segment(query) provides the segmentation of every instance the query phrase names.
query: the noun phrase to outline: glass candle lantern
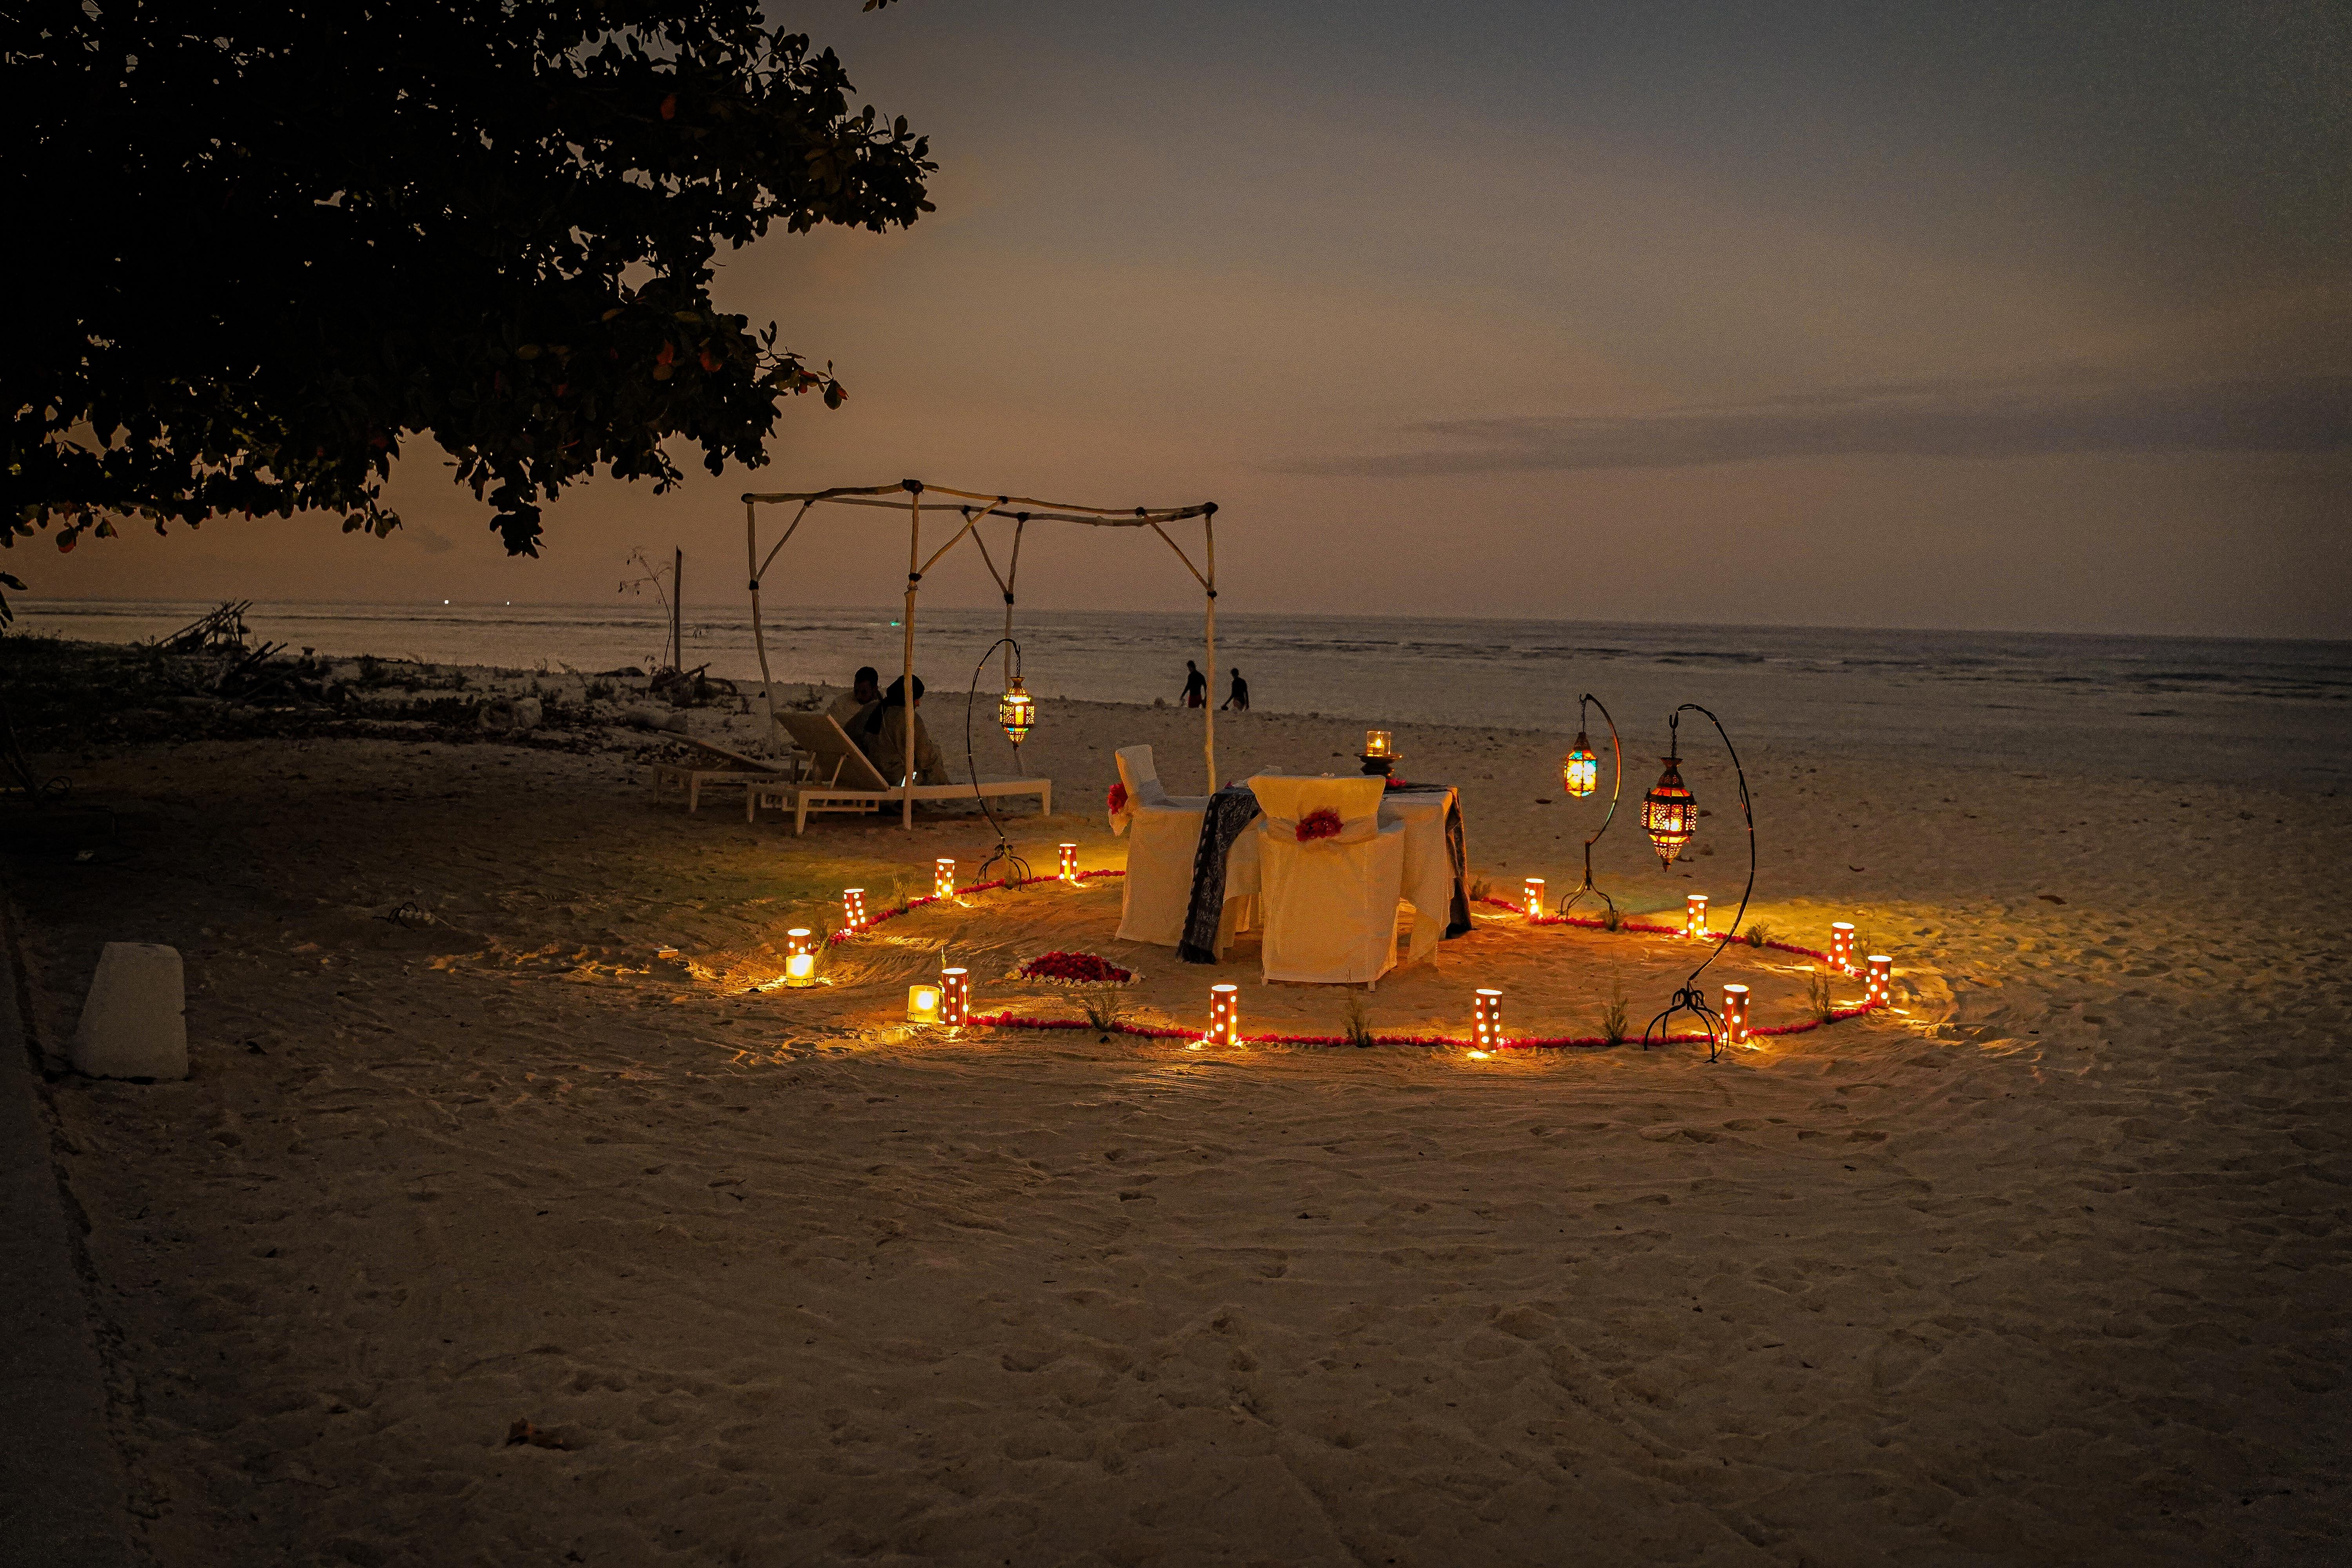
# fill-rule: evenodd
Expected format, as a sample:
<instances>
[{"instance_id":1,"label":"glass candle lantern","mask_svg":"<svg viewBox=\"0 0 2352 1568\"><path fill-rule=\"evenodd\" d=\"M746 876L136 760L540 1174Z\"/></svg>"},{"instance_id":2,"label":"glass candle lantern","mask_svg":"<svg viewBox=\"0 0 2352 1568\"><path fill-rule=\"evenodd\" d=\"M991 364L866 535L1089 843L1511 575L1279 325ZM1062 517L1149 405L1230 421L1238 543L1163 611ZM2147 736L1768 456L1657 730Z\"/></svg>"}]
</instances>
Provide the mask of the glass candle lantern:
<instances>
[{"instance_id":1,"label":"glass candle lantern","mask_svg":"<svg viewBox=\"0 0 2352 1568\"><path fill-rule=\"evenodd\" d=\"M1722 1014L1725 1026L1726 1044L1744 1047L1751 1040L1749 1019L1750 988L1745 984L1727 984L1723 988Z\"/></svg>"},{"instance_id":2,"label":"glass candle lantern","mask_svg":"<svg viewBox=\"0 0 2352 1568\"><path fill-rule=\"evenodd\" d=\"M1529 877L1525 879L1523 888L1523 912L1529 919L1539 918L1544 912L1546 888L1545 878Z\"/></svg>"},{"instance_id":3,"label":"glass candle lantern","mask_svg":"<svg viewBox=\"0 0 2352 1568\"><path fill-rule=\"evenodd\" d=\"M941 900L952 898L955 892L956 861L950 858L941 857L935 859L933 898Z\"/></svg>"},{"instance_id":4,"label":"glass candle lantern","mask_svg":"<svg viewBox=\"0 0 2352 1568\"><path fill-rule=\"evenodd\" d=\"M1855 962L1855 928L1851 921L1834 921L1831 929L1830 964L1839 972L1851 976L1858 971Z\"/></svg>"},{"instance_id":5,"label":"glass candle lantern","mask_svg":"<svg viewBox=\"0 0 2352 1568\"><path fill-rule=\"evenodd\" d=\"M1365 732L1364 754L1366 758L1389 758L1393 756L1391 732L1381 730L1371 730Z\"/></svg>"},{"instance_id":6,"label":"glass candle lantern","mask_svg":"<svg viewBox=\"0 0 2352 1568\"><path fill-rule=\"evenodd\" d=\"M949 967L942 971L942 998L940 1010L940 1022L950 1026L961 1026L967 1020L970 1008L969 971L962 967Z\"/></svg>"},{"instance_id":7,"label":"glass candle lantern","mask_svg":"<svg viewBox=\"0 0 2352 1568\"><path fill-rule=\"evenodd\" d=\"M1591 748L1587 734L1580 731L1574 746L1562 759L1561 774L1564 790L1569 796L1581 798L1591 795L1597 787L1597 756Z\"/></svg>"},{"instance_id":8,"label":"glass candle lantern","mask_svg":"<svg viewBox=\"0 0 2352 1568\"><path fill-rule=\"evenodd\" d=\"M1500 1049L1503 1045L1501 1013L1502 991L1496 988L1478 988L1475 994L1474 1016L1474 1046L1482 1052Z\"/></svg>"},{"instance_id":9,"label":"glass candle lantern","mask_svg":"<svg viewBox=\"0 0 2352 1568\"><path fill-rule=\"evenodd\" d=\"M1232 1047L1238 1043L1237 1003L1239 986L1230 984L1221 984L1211 986L1210 1004L1210 1021L1204 1043Z\"/></svg>"},{"instance_id":10,"label":"glass candle lantern","mask_svg":"<svg viewBox=\"0 0 2352 1568\"><path fill-rule=\"evenodd\" d=\"M844 917L844 931L854 933L859 932L867 928L868 922L864 901L864 889L860 888L845 889L843 895Z\"/></svg>"},{"instance_id":11,"label":"glass candle lantern","mask_svg":"<svg viewBox=\"0 0 2352 1568\"><path fill-rule=\"evenodd\" d=\"M1680 779L1677 755L1662 759L1665 765L1657 784L1644 795L1641 822L1664 866L1669 867L1694 834L1698 818L1696 798Z\"/></svg>"},{"instance_id":12,"label":"glass candle lantern","mask_svg":"<svg viewBox=\"0 0 2352 1568\"><path fill-rule=\"evenodd\" d=\"M1076 843L1065 842L1058 846L1059 856L1058 879L1066 883L1075 883L1078 880L1077 847Z\"/></svg>"},{"instance_id":13,"label":"glass candle lantern","mask_svg":"<svg viewBox=\"0 0 2352 1568\"><path fill-rule=\"evenodd\" d=\"M1009 741L1016 747L1022 743L1035 720L1035 701L1024 689L1022 678L1016 675L1010 679L1008 689L1000 700L998 707L998 721Z\"/></svg>"},{"instance_id":14,"label":"glass candle lantern","mask_svg":"<svg viewBox=\"0 0 2352 1568\"><path fill-rule=\"evenodd\" d=\"M1691 939L1705 940L1710 935L1707 927L1708 895L1701 893L1691 893L1686 896L1686 906L1685 936Z\"/></svg>"},{"instance_id":15,"label":"glass candle lantern","mask_svg":"<svg viewBox=\"0 0 2352 1568\"><path fill-rule=\"evenodd\" d=\"M1865 1005L1874 1007L1891 1005L1891 955L1874 954L1867 957L1868 973Z\"/></svg>"},{"instance_id":16,"label":"glass candle lantern","mask_svg":"<svg viewBox=\"0 0 2352 1568\"><path fill-rule=\"evenodd\" d=\"M943 998L941 988L933 984L917 984L908 988L906 1019L911 1025L930 1025L940 1023Z\"/></svg>"},{"instance_id":17,"label":"glass candle lantern","mask_svg":"<svg viewBox=\"0 0 2352 1568\"><path fill-rule=\"evenodd\" d=\"M815 984L816 939L809 928L793 928L788 931L786 938L785 978L788 986L803 987Z\"/></svg>"}]
</instances>

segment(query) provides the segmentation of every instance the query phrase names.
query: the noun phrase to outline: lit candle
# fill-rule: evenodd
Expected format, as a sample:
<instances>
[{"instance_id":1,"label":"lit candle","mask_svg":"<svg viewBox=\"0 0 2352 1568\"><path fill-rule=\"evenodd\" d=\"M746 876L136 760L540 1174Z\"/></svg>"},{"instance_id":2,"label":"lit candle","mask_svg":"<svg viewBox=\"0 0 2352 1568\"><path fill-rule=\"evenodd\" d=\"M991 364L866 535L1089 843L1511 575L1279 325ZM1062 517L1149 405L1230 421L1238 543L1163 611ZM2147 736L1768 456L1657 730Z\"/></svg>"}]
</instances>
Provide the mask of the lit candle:
<instances>
[{"instance_id":1,"label":"lit candle","mask_svg":"<svg viewBox=\"0 0 2352 1568\"><path fill-rule=\"evenodd\" d=\"M802 987L814 984L816 956L816 943L812 931L807 928L793 928L787 931L786 956L786 981L790 986Z\"/></svg>"},{"instance_id":2,"label":"lit candle","mask_svg":"<svg viewBox=\"0 0 2352 1568\"><path fill-rule=\"evenodd\" d=\"M1231 1047L1237 1045L1237 1006L1238 986L1232 984L1221 984L1211 986L1209 1026L1204 1043Z\"/></svg>"},{"instance_id":3,"label":"lit candle","mask_svg":"<svg viewBox=\"0 0 2352 1568\"><path fill-rule=\"evenodd\" d=\"M1373 758L1383 758L1391 756L1391 731L1372 730L1366 732L1364 756Z\"/></svg>"},{"instance_id":4,"label":"lit candle","mask_svg":"<svg viewBox=\"0 0 2352 1568\"><path fill-rule=\"evenodd\" d=\"M1686 895L1685 937L1703 940L1709 936L1707 926L1708 895L1695 892Z\"/></svg>"},{"instance_id":5,"label":"lit candle","mask_svg":"<svg viewBox=\"0 0 2352 1568\"><path fill-rule=\"evenodd\" d=\"M1530 919L1539 918L1544 912L1545 892L1546 885L1545 879L1538 877L1525 878L1523 889L1523 906L1526 916Z\"/></svg>"},{"instance_id":6,"label":"lit candle","mask_svg":"<svg viewBox=\"0 0 2352 1568\"><path fill-rule=\"evenodd\" d=\"M1834 921L1831 927L1830 963L1842 973L1851 975L1856 973L1855 955L1855 928L1851 921Z\"/></svg>"},{"instance_id":7,"label":"lit candle","mask_svg":"<svg viewBox=\"0 0 2352 1568\"><path fill-rule=\"evenodd\" d=\"M1059 845L1059 879L1066 883L1076 883L1079 878L1076 858L1077 847L1075 843L1066 842Z\"/></svg>"},{"instance_id":8,"label":"lit candle","mask_svg":"<svg viewBox=\"0 0 2352 1568\"><path fill-rule=\"evenodd\" d=\"M1475 992L1474 1042L1477 1049L1489 1051L1502 1048L1503 1039L1500 1012L1503 992L1495 988L1479 988Z\"/></svg>"},{"instance_id":9,"label":"lit candle","mask_svg":"<svg viewBox=\"0 0 2352 1568\"><path fill-rule=\"evenodd\" d=\"M1750 1043L1749 1006L1750 988L1745 984L1728 984L1723 987L1723 1016L1726 1030L1726 1043L1729 1045L1747 1045Z\"/></svg>"},{"instance_id":10,"label":"lit candle","mask_svg":"<svg viewBox=\"0 0 2352 1568\"><path fill-rule=\"evenodd\" d=\"M1890 1005L1892 1001L1891 980L1891 956L1883 954L1867 955L1868 975L1865 1005L1873 1007Z\"/></svg>"},{"instance_id":11,"label":"lit candle","mask_svg":"<svg viewBox=\"0 0 2352 1568\"><path fill-rule=\"evenodd\" d=\"M921 1025L936 1024L940 1021L942 998L940 987L930 984L918 984L910 986L908 994L907 1017L909 1024Z\"/></svg>"},{"instance_id":12,"label":"lit candle","mask_svg":"<svg viewBox=\"0 0 2352 1568\"><path fill-rule=\"evenodd\" d=\"M853 932L862 931L867 925L862 888L845 889L843 896L845 921L845 930Z\"/></svg>"},{"instance_id":13,"label":"lit candle","mask_svg":"<svg viewBox=\"0 0 2352 1568\"><path fill-rule=\"evenodd\" d=\"M961 1026L966 1021L970 1007L969 971L962 967L949 967L942 971L942 999L940 1010L940 1022L950 1026Z\"/></svg>"},{"instance_id":14,"label":"lit candle","mask_svg":"<svg viewBox=\"0 0 2352 1568\"><path fill-rule=\"evenodd\" d=\"M933 898L947 899L952 898L955 892L955 859L942 856L935 860Z\"/></svg>"}]
</instances>

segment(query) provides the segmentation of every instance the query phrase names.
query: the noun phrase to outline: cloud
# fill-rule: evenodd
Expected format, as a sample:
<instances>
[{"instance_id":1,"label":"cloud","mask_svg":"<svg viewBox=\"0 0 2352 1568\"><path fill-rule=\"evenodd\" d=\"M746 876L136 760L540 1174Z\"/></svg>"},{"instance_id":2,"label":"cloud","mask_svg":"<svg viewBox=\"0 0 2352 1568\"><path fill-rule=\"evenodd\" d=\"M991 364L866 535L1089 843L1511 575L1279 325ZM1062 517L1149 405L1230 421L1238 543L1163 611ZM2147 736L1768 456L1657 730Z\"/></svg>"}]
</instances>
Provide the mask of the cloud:
<instances>
[{"instance_id":1,"label":"cloud","mask_svg":"<svg viewBox=\"0 0 2352 1568\"><path fill-rule=\"evenodd\" d=\"M401 531L426 553L438 554L454 549L454 542L429 524L405 524Z\"/></svg>"},{"instance_id":2,"label":"cloud","mask_svg":"<svg viewBox=\"0 0 2352 1568\"><path fill-rule=\"evenodd\" d=\"M1427 422L1404 427L1436 443L1426 449L1370 454L1291 466L1287 471L1366 477L1428 477L1503 472L1675 468L1823 456L1898 456L1982 458L2084 453L2331 452L2352 447L2352 375L2139 384L2107 382L2080 372L2009 382L1941 382L1841 388L1741 404L1697 404L1635 416L1522 416Z\"/></svg>"}]
</instances>

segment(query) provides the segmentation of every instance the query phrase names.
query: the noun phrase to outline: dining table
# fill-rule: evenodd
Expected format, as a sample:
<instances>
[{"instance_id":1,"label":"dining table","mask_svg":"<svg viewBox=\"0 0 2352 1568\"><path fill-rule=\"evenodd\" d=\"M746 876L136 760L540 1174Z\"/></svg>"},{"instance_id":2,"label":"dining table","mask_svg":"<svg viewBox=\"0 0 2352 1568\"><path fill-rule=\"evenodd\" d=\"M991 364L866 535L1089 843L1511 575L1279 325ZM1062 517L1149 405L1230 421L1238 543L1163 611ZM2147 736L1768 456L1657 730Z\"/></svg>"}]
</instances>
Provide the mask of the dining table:
<instances>
[{"instance_id":1,"label":"dining table","mask_svg":"<svg viewBox=\"0 0 2352 1568\"><path fill-rule=\"evenodd\" d=\"M1450 784L1391 783L1385 792L1378 817L1382 827L1402 823L1404 833L1403 899L1415 911L1405 963L1427 957L1440 940L1458 937L1471 931L1465 843L1457 790ZM1220 963L1234 932L1247 923L1241 914L1260 893L1258 837L1251 828L1263 814L1255 795L1244 782L1226 784L1209 798L1198 842L1180 957L1192 963Z\"/></svg>"}]
</instances>

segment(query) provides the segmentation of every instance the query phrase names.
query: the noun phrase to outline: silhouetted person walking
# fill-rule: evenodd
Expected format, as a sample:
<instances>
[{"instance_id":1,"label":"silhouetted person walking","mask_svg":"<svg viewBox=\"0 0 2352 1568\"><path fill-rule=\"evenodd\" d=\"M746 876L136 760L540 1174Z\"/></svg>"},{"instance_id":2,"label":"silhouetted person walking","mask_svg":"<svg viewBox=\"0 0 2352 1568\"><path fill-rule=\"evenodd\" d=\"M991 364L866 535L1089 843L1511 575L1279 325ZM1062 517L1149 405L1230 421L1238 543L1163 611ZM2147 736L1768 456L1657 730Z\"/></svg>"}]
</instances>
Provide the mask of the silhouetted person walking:
<instances>
[{"instance_id":1,"label":"silhouetted person walking","mask_svg":"<svg viewBox=\"0 0 2352 1568\"><path fill-rule=\"evenodd\" d=\"M1221 707L1224 710L1248 711L1250 705L1248 686L1236 668L1229 670L1230 679L1230 690L1228 698Z\"/></svg>"},{"instance_id":2,"label":"silhouetted person walking","mask_svg":"<svg viewBox=\"0 0 2352 1568\"><path fill-rule=\"evenodd\" d=\"M1186 681L1183 693L1183 704L1187 709L1205 707L1208 691L1208 679L1197 668L1194 662L1188 659Z\"/></svg>"}]
</instances>

